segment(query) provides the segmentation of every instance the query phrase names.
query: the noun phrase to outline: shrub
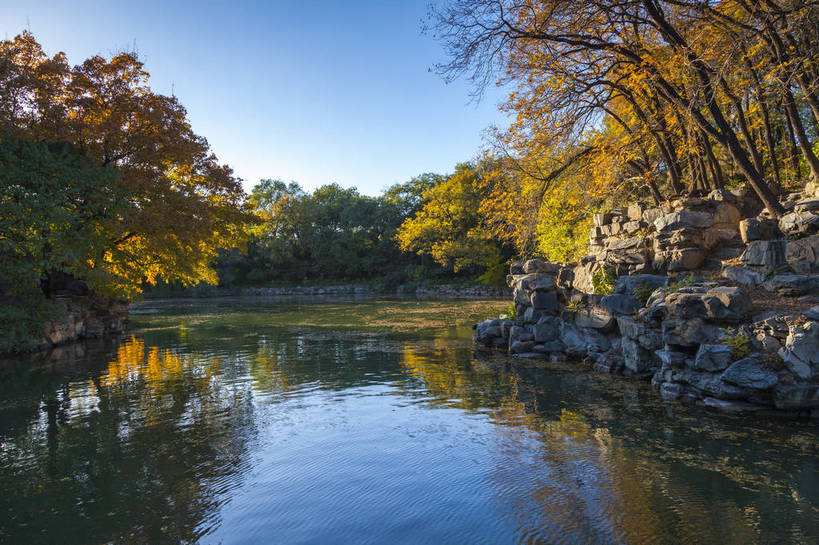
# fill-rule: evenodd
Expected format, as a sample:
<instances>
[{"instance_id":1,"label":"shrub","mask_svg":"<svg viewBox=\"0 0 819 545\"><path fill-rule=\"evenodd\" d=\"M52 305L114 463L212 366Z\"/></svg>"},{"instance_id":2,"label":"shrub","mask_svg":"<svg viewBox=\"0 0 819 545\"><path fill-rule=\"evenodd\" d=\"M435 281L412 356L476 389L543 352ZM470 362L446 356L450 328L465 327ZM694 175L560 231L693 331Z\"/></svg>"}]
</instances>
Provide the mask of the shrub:
<instances>
[{"instance_id":1,"label":"shrub","mask_svg":"<svg viewBox=\"0 0 819 545\"><path fill-rule=\"evenodd\" d=\"M600 295L608 295L613 293L616 281L616 277L612 268L608 267L603 267L596 272L595 272L592 278L592 282L594 293Z\"/></svg>"}]
</instances>

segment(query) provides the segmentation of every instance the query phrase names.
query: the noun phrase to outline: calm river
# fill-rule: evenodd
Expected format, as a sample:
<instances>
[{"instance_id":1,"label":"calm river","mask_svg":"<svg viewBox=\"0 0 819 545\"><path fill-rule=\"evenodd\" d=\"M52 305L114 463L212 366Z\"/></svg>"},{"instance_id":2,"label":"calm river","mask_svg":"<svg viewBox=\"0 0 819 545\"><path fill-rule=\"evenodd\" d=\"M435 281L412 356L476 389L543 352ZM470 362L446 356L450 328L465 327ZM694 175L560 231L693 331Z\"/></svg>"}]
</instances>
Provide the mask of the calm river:
<instances>
[{"instance_id":1,"label":"calm river","mask_svg":"<svg viewBox=\"0 0 819 545\"><path fill-rule=\"evenodd\" d=\"M0 368L0 543L30 544L175 543L272 544L506 544L819 543L819 427L816 423L722 416L659 402L648 385L564 368L537 369L472 352L471 323L506 308L506 301L456 302L290 299L220 299L144 303L137 308L128 337L60 350L51 357L8 362Z\"/></svg>"}]
</instances>

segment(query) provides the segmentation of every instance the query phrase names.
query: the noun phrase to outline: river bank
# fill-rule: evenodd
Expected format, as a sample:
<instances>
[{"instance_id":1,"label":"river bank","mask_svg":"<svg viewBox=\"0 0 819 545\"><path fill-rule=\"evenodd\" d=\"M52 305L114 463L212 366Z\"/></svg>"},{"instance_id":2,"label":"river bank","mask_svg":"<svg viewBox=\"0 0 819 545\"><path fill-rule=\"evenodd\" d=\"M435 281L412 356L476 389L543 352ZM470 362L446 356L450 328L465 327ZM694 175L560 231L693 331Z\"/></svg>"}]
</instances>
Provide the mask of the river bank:
<instances>
[{"instance_id":1,"label":"river bank","mask_svg":"<svg viewBox=\"0 0 819 545\"><path fill-rule=\"evenodd\" d=\"M782 205L788 212L777 221L769 218L747 192L716 191L703 198L682 198L657 208L645 209L638 205L596 216L590 254L578 263L558 264L535 260L512 264L507 281L514 290L514 319L491 319L476 325L475 341L481 345L497 347L518 358L537 360L585 359L595 370L649 380L663 399L701 405L727 412L787 411L819 418L819 279L819 201L810 183L807 191L784 196Z\"/></svg>"}]
</instances>

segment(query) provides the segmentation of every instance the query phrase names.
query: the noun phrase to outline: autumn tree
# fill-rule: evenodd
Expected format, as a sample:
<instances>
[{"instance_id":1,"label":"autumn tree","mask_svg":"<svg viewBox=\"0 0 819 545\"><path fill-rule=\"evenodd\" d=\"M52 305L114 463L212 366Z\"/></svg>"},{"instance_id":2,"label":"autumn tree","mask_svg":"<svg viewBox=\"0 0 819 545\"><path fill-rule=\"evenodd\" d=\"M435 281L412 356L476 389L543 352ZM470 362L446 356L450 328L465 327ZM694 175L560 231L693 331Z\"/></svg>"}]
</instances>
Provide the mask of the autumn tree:
<instances>
[{"instance_id":1,"label":"autumn tree","mask_svg":"<svg viewBox=\"0 0 819 545\"><path fill-rule=\"evenodd\" d=\"M13 39L0 42L0 131L22 140L69 143L97 168L116 170L115 184L127 202L115 218L107 218L104 243L94 241L95 255L88 260L88 279L101 291L129 297L139 292L142 281L156 282L157 278L189 285L202 281L216 282L215 272L209 267L219 247L230 247L242 242L245 223L254 221L237 177L211 153L207 140L193 132L184 109L175 97L153 93L148 84L149 75L135 55L123 52L108 59L96 55L73 67L62 52L49 58L28 31Z\"/></svg>"}]
</instances>

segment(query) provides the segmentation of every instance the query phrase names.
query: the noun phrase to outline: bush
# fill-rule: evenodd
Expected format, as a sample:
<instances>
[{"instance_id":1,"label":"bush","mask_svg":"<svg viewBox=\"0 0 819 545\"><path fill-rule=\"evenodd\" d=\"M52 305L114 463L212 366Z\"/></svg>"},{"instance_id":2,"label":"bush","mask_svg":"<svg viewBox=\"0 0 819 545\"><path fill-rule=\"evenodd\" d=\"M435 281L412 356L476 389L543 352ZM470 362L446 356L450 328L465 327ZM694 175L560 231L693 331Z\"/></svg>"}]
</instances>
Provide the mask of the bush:
<instances>
[{"instance_id":1,"label":"bush","mask_svg":"<svg viewBox=\"0 0 819 545\"><path fill-rule=\"evenodd\" d=\"M595 272L592 278L592 282L594 293L600 295L608 295L614 292L616 281L616 276L612 268L608 267L603 267L596 272Z\"/></svg>"}]
</instances>

